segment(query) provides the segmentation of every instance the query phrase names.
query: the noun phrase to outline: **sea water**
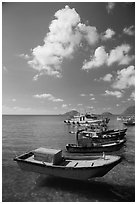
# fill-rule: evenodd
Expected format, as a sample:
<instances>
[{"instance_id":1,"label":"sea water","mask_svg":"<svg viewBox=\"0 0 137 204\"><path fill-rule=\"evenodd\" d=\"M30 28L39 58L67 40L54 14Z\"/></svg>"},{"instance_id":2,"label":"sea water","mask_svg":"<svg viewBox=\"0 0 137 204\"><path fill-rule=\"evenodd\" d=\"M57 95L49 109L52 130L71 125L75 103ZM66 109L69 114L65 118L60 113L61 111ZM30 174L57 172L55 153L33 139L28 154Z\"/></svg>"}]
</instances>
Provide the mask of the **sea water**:
<instances>
[{"instance_id":1,"label":"sea water","mask_svg":"<svg viewBox=\"0 0 137 204\"><path fill-rule=\"evenodd\" d=\"M120 201L127 202L135 201L135 126L128 127L126 137L127 141L120 151L110 153L116 155L121 155L123 158L122 162L116 166L104 176L100 178L91 179L90 181L80 181L37 174L37 173L21 171L13 159L15 156L40 147L45 147L59 149L65 149L66 143L75 143L75 135L68 132L72 131L76 131L77 127L64 124L65 117L61 116L17 116L19 115L11 116L6 115L2 117L2 201L5 202L77 202L116 202ZM121 121L117 121L116 117L112 117L109 123L109 128L125 128Z\"/></svg>"}]
</instances>

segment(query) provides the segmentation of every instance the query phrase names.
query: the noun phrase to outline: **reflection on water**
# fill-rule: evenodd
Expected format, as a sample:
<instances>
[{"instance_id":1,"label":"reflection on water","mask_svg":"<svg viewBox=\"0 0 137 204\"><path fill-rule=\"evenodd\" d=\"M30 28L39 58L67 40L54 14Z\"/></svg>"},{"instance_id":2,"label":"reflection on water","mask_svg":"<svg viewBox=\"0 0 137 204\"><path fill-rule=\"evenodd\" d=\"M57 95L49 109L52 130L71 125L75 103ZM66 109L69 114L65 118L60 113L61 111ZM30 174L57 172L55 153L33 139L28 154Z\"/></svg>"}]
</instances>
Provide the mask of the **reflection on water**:
<instances>
[{"instance_id":1,"label":"reflection on water","mask_svg":"<svg viewBox=\"0 0 137 204\"><path fill-rule=\"evenodd\" d=\"M68 132L77 128L63 124L64 118L60 116L3 116L3 123L2 148L3 152L2 169L2 185L3 201L12 202L46 202L50 201L59 202L73 202L77 201L82 202L107 201L111 202L124 201L126 202L135 200L135 151L135 127L128 127L127 134L127 141L125 146L119 151L112 154L123 155L123 161L109 172L108 174L103 177L90 180L89 182L85 181L78 181L41 175L34 173L21 171L13 160L13 157L27 151L43 146L54 148L59 148L64 149L66 143L75 143L75 135ZM110 128L123 128L123 124L112 117L109 124Z\"/></svg>"}]
</instances>

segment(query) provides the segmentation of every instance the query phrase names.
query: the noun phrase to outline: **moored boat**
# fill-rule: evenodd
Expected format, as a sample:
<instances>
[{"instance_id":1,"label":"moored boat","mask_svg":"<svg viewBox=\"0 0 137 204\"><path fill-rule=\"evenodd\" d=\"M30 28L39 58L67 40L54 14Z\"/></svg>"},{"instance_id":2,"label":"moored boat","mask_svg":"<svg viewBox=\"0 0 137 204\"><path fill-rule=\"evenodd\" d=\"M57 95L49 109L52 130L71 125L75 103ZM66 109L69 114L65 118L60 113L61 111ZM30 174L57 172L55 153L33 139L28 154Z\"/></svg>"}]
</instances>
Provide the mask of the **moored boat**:
<instances>
[{"instance_id":1,"label":"moored boat","mask_svg":"<svg viewBox=\"0 0 137 204\"><path fill-rule=\"evenodd\" d=\"M77 159L77 160L66 158L62 156L62 151L60 150L51 149L43 148L39 148L37 149L29 152L16 157L14 159L18 164L21 169L26 171L30 171L38 173L43 174L54 176L80 180L87 180L95 177L99 177L103 176L108 172L121 161L121 157L117 156L107 155L100 157L90 156L90 159L83 160L81 159Z\"/></svg>"},{"instance_id":2,"label":"moored boat","mask_svg":"<svg viewBox=\"0 0 137 204\"><path fill-rule=\"evenodd\" d=\"M118 115L117 120L122 120L122 117L119 117Z\"/></svg>"},{"instance_id":3,"label":"moored boat","mask_svg":"<svg viewBox=\"0 0 137 204\"><path fill-rule=\"evenodd\" d=\"M135 121L130 119L123 122L123 124L127 126L134 126L135 125Z\"/></svg>"},{"instance_id":4,"label":"moored boat","mask_svg":"<svg viewBox=\"0 0 137 204\"><path fill-rule=\"evenodd\" d=\"M100 124L100 126L91 125L86 127L85 125L85 129L84 128L80 130L85 130L85 131L90 132L95 132L93 133L99 136L106 135L106 134L113 135L121 135L126 133L127 129L128 128L118 129L108 129L106 126L105 129L103 125L103 128Z\"/></svg>"},{"instance_id":5,"label":"moored boat","mask_svg":"<svg viewBox=\"0 0 137 204\"><path fill-rule=\"evenodd\" d=\"M125 137L124 139L114 141L105 143L93 143L95 142L80 145L76 144L67 144L66 147L67 151L71 153L96 153L107 152L111 152L120 150L123 145L126 141Z\"/></svg>"},{"instance_id":6,"label":"moored boat","mask_svg":"<svg viewBox=\"0 0 137 204\"><path fill-rule=\"evenodd\" d=\"M66 120L64 120L64 123L69 124L77 125L90 124L95 123L99 124L103 122L104 123L108 124L109 120L109 118L106 118L100 119L96 116L93 114L80 114L82 115L77 115L70 119Z\"/></svg>"},{"instance_id":7,"label":"moored boat","mask_svg":"<svg viewBox=\"0 0 137 204\"><path fill-rule=\"evenodd\" d=\"M81 146L84 145L84 146L86 145L88 146L92 144L93 143L100 143L104 144L116 141L116 140L120 140L124 138L126 134L127 128L118 130L99 131L93 131L90 129L85 129L77 130L79 131L75 132L76 136L76 143Z\"/></svg>"}]
</instances>

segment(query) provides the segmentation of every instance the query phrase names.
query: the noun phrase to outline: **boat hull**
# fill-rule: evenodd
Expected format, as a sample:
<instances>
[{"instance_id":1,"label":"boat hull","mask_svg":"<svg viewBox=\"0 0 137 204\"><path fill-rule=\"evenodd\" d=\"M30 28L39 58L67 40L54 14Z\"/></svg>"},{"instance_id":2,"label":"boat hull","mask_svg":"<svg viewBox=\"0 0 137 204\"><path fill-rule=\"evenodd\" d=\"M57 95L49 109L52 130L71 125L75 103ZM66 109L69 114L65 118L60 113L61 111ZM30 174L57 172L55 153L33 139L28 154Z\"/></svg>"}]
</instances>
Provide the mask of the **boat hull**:
<instances>
[{"instance_id":1,"label":"boat hull","mask_svg":"<svg viewBox=\"0 0 137 204\"><path fill-rule=\"evenodd\" d=\"M125 139L123 140L122 140L119 142L115 142L111 144L107 143L109 144L104 144L99 146L98 144L95 146L89 147L79 146L75 144L67 144L66 147L67 151L71 153L94 153L109 152L117 151L121 149L123 145L126 141Z\"/></svg>"},{"instance_id":2,"label":"boat hull","mask_svg":"<svg viewBox=\"0 0 137 204\"><path fill-rule=\"evenodd\" d=\"M95 143L99 143L106 144L112 142L116 142L118 140L123 140L126 134L122 134L124 133L120 134L116 134L112 135L101 136L94 138L95 137L91 138L91 142Z\"/></svg>"},{"instance_id":3,"label":"boat hull","mask_svg":"<svg viewBox=\"0 0 137 204\"><path fill-rule=\"evenodd\" d=\"M58 177L68 178L70 179L83 180L87 180L96 177L101 177L103 176L110 171L113 167L119 163L119 161L114 162L116 163L111 164L108 166L104 166L92 168L93 169L89 168L88 167L85 171L85 168L64 168L60 168L41 166L35 164L31 165L28 163L26 163L18 162L19 167L24 171L28 171L37 173L42 174Z\"/></svg>"},{"instance_id":4,"label":"boat hull","mask_svg":"<svg viewBox=\"0 0 137 204\"><path fill-rule=\"evenodd\" d=\"M17 157L14 159L18 164L21 169L25 171L34 172L41 174L49 175L51 176L67 178L71 179L82 180L87 180L96 177L101 177L105 175L108 172L115 166L119 163L121 162L121 157L108 155L104 158L101 158L94 160L94 157L92 160L88 161L91 164L95 163L92 167L91 165L87 167L83 166L78 167L55 165L48 164L48 165L41 161L37 161L33 159L28 159L32 157L33 156L29 154L31 153L27 153L22 156ZM83 162L83 161L78 160L75 162ZM87 161L84 160L84 162L87 162Z\"/></svg>"},{"instance_id":5,"label":"boat hull","mask_svg":"<svg viewBox=\"0 0 137 204\"><path fill-rule=\"evenodd\" d=\"M135 122L123 122L124 125L129 126L135 126Z\"/></svg>"},{"instance_id":6,"label":"boat hull","mask_svg":"<svg viewBox=\"0 0 137 204\"><path fill-rule=\"evenodd\" d=\"M112 134L117 135L122 135L126 133L127 129L128 128L123 128L125 129L115 129L117 130L114 129L110 130L112 129L104 131L103 130L102 134L110 134L114 135Z\"/></svg>"}]
</instances>

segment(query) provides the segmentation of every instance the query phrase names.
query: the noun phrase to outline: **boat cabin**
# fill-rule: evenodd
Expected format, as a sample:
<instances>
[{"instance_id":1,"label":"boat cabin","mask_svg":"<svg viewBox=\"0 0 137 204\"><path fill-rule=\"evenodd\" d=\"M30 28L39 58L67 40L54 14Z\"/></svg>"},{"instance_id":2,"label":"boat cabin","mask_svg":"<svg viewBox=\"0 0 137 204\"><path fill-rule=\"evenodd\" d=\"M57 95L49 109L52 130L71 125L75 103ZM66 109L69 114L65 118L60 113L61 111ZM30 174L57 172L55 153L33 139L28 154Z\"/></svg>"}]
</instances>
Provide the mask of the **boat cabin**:
<instances>
[{"instance_id":1,"label":"boat cabin","mask_svg":"<svg viewBox=\"0 0 137 204\"><path fill-rule=\"evenodd\" d=\"M79 146L81 146L90 147L92 144L92 139L97 138L98 138L98 136L96 132L87 131L83 131L79 133L77 142Z\"/></svg>"},{"instance_id":2,"label":"boat cabin","mask_svg":"<svg viewBox=\"0 0 137 204\"><path fill-rule=\"evenodd\" d=\"M41 147L32 151L34 154L34 160L42 161L47 163L55 165L58 164L62 161L62 150L50 149L48 149L46 148Z\"/></svg>"}]
</instances>

